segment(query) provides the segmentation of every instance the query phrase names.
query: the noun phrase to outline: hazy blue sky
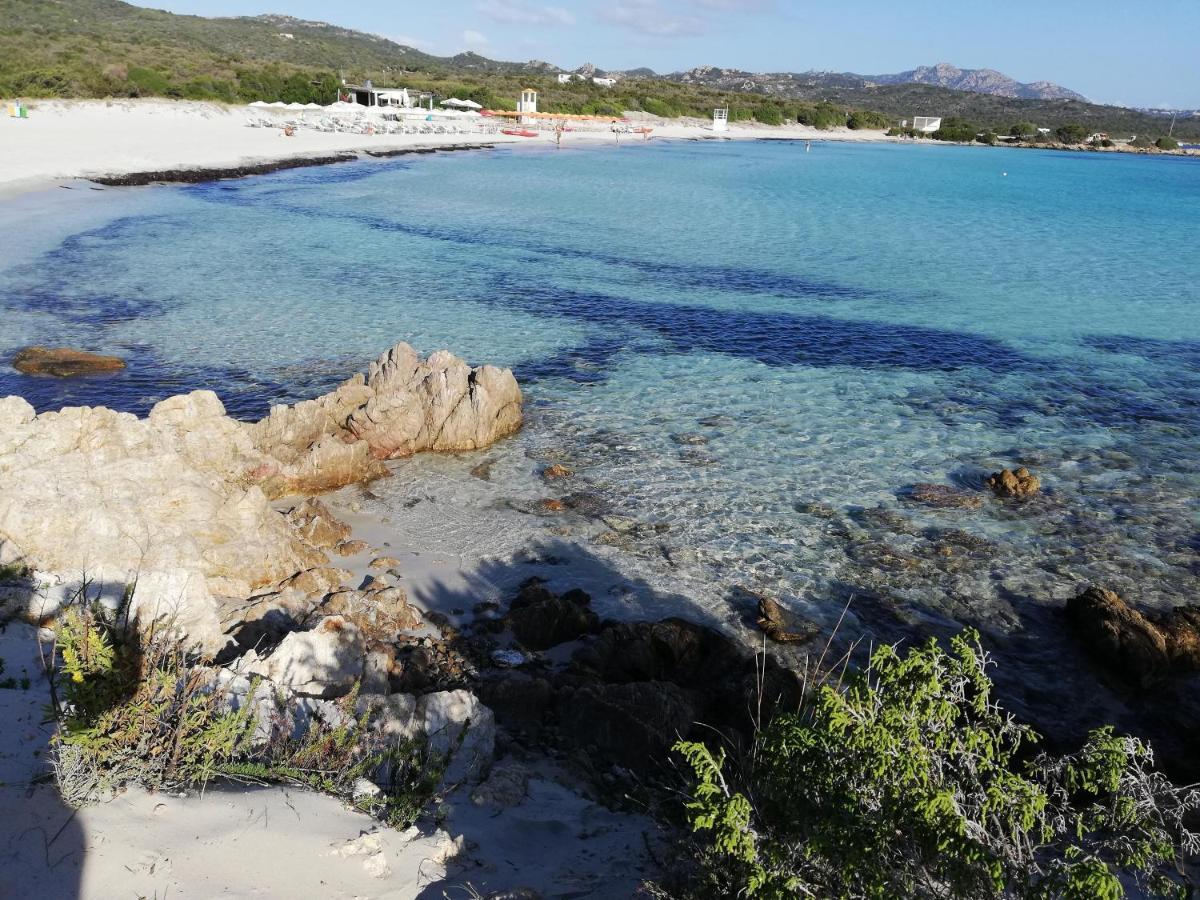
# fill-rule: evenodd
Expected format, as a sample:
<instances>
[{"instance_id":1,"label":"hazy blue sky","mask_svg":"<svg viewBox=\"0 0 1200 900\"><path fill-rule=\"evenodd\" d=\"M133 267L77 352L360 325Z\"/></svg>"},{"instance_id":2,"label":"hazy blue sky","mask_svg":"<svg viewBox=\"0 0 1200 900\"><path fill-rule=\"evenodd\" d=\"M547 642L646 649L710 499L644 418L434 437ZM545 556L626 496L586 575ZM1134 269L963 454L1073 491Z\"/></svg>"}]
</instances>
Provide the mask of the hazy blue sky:
<instances>
[{"instance_id":1,"label":"hazy blue sky","mask_svg":"<svg viewBox=\"0 0 1200 900\"><path fill-rule=\"evenodd\" d=\"M570 69L588 61L613 70L647 65L663 73L705 64L759 71L835 70L877 75L944 61L966 68L995 68L1023 81L1055 80L1098 101L1143 106L1200 107L1200 0L1008 0L999 4L962 0L432 0L411 3L391 0L137 0L141 5L203 15L248 15L270 11L326 21L379 34L442 55L470 49L492 57L517 60L544 59Z\"/></svg>"}]
</instances>

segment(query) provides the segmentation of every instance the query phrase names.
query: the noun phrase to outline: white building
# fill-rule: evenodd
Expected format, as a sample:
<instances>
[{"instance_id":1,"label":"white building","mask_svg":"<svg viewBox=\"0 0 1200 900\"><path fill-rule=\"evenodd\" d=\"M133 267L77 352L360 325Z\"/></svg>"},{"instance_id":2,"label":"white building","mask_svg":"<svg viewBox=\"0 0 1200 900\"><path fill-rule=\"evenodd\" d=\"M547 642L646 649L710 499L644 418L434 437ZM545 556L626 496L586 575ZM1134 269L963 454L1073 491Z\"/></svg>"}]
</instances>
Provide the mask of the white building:
<instances>
[{"instance_id":1,"label":"white building","mask_svg":"<svg viewBox=\"0 0 1200 900\"><path fill-rule=\"evenodd\" d=\"M569 83L573 80L575 76L571 73L557 73L557 80L559 84L565 84Z\"/></svg>"},{"instance_id":2,"label":"white building","mask_svg":"<svg viewBox=\"0 0 1200 900\"><path fill-rule=\"evenodd\" d=\"M918 116L913 118L913 130L928 134L935 132L941 128L942 121L941 117L928 117Z\"/></svg>"},{"instance_id":3,"label":"white building","mask_svg":"<svg viewBox=\"0 0 1200 900\"><path fill-rule=\"evenodd\" d=\"M593 84L604 87L613 87L617 84L617 80L613 78L609 78L593 77L592 80Z\"/></svg>"},{"instance_id":4,"label":"white building","mask_svg":"<svg viewBox=\"0 0 1200 900\"><path fill-rule=\"evenodd\" d=\"M719 108L713 110L713 132L723 132L728 130L728 108Z\"/></svg>"}]
</instances>

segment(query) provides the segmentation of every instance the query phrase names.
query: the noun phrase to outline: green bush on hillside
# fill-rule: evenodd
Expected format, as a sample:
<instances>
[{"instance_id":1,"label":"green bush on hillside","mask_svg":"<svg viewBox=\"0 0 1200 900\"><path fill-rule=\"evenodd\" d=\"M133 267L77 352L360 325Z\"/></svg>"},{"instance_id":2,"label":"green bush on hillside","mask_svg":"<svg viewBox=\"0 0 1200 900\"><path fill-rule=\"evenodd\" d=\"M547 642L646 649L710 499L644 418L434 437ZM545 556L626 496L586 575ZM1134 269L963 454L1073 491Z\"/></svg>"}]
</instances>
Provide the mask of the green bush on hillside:
<instances>
[{"instance_id":1,"label":"green bush on hillside","mask_svg":"<svg viewBox=\"0 0 1200 900\"><path fill-rule=\"evenodd\" d=\"M821 102L814 106L801 108L798 112L797 119L802 124L823 130L827 130L846 125L847 121L847 115L841 107L827 102Z\"/></svg>"},{"instance_id":2,"label":"green bush on hillside","mask_svg":"<svg viewBox=\"0 0 1200 900\"><path fill-rule=\"evenodd\" d=\"M1037 126L1031 122L1024 121L1012 125L1008 132L1010 136L1022 139L1030 139L1038 133Z\"/></svg>"},{"instance_id":3,"label":"green bush on hillside","mask_svg":"<svg viewBox=\"0 0 1200 900\"><path fill-rule=\"evenodd\" d=\"M1142 890L1164 895L1180 894L1166 872L1200 845L1183 823L1200 805L1197 791L1177 789L1151 769L1151 752L1140 742L1100 728L1079 752L1059 758L1026 752L1039 738L993 702L986 658L974 632L954 638L948 653L932 641L902 655L887 645L874 652L868 669L820 687L799 713L777 715L740 769L700 742L677 745L696 775L687 812L700 840L701 875L694 896L745 896L775 900L800 897L1061 898L1108 900L1125 896L1120 877L1130 878Z\"/></svg>"},{"instance_id":4,"label":"green bush on hillside","mask_svg":"<svg viewBox=\"0 0 1200 900\"><path fill-rule=\"evenodd\" d=\"M861 110L852 111L846 121L846 126L852 130L867 129L884 129L889 127L890 120L885 116L879 113Z\"/></svg>"},{"instance_id":5,"label":"green bush on hillside","mask_svg":"<svg viewBox=\"0 0 1200 900\"><path fill-rule=\"evenodd\" d=\"M994 132L988 131L976 137L976 141L983 144L995 146L999 143L999 136Z\"/></svg>"},{"instance_id":6,"label":"green bush on hillside","mask_svg":"<svg viewBox=\"0 0 1200 900\"><path fill-rule=\"evenodd\" d=\"M1159 137L1155 142L1155 147L1161 150L1168 151L1178 150L1180 147L1179 143L1171 137L1167 136Z\"/></svg>"},{"instance_id":7,"label":"green bush on hillside","mask_svg":"<svg viewBox=\"0 0 1200 900\"><path fill-rule=\"evenodd\" d=\"M1156 145L1148 138L1144 136L1138 136L1131 140L1128 146L1138 149L1150 149Z\"/></svg>"}]
</instances>

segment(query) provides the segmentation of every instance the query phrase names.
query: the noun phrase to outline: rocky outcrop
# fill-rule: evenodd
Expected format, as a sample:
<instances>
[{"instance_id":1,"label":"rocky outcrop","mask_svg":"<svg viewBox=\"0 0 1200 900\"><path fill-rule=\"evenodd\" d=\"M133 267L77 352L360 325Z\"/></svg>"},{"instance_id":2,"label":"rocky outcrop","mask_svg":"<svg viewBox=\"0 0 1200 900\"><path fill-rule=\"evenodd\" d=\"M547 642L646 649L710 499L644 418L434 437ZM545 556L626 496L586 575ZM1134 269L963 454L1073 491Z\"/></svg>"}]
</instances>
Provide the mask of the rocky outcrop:
<instances>
[{"instance_id":1,"label":"rocky outcrop","mask_svg":"<svg viewBox=\"0 0 1200 900\"><path fill-rule=\"evenodd\" d=\"M423 361L409 345L402 342L372 363L367 377L356 375L334 391L315 400L273 408L267 417L247 428L255 447L267 458L254 475L270 496L318 492L373 478L386 472L380 461L405 457L420 451L463 451L480 449L518 430L522 423L522 395L511 371L489 366L473 368L447 351L438 351Z\"/></svg>"},{"instance_id":2,"label":"rocky outcrop","mask_svg":"<svg viewBox=\"0 0 1200 900\"><path fill-rule=\"evenodd\" d=\"M365 654L365 645L360 631L342 616L331 616L322 619L311 631L295 632L286 636L265 660L247 659L239 669L249 675L260 675L296 695L323 698L339 697L347 693L362 674Z\"/></svg>"},{"instance_id":3,"label":"rocky outcrop","mask_svg":"<svg viewBox=\"0 0 1200 900\"><path fill-rule=\"evenodd\" d=\"M759 598L757 626L772 640L781 643L800 643L810 641L820 632L814 623L805 622L795 625L789 623L780 605L769 597Z\"/></svg>"},{"instance_id":4,"label":"rocky outcrop","mask_svg":"<svg viewBox=\"0 0 1200 900\"><path fill-rule=\"evenodd\" d=\"M166 619L203 650L215 654L225 645L230 621L221 612L280 591L307 596L340 588L341 570L326 570L327 550L341 546L349 531L320 504L308 500L284 516L269 501L289 494L335 488L386 473L382 461L422 450L465 450L480 447L516 430L521 422L521 394L511 372L486 366L474 369L445 351L424 360L402 343L375 361L367 378L359 374L322 398L276 409L262 421L248 424L229 418L215 393L200 391L165 399L142 418L102 408L75 407L39 415L19 397L0 398L0 550L5 562L21 562L36 571L21 612L41 618L51 614L86 583L92 592L117 601L135 583L132 613L141 619ZM259 602L259 619L270 609ZM330 571L333 581L316 583Z\"/></svg>"},{"instance_id":5,"label":"rocky outcrop","mask_svg":"<svg viewBox=\"0 0 1200 900\"><path fill-rule=\"evenodd\" d=\"M1184 606L1163 614L1148 616L1131 607L1116 593L1102 588L1092 587L1068 601L1067 615L1074 629L1092 655L1127 681L1147 687L1161 681L1172 671L1187 672L1200 670L1200 606Z\"/></svg>"},{"instance_id":6,"label":"rocky outcrop","mask_svg":"<svg viewBox=\"0 0 1200 900\"><path fill-rule=\"evenodd\" d=\"M73 377L82 375L114 372L126 368L125 362L119 357L68 348L49 348L41 346L32 346L19 351L12 359L12 367L25 374L45 375L57 377Z\"/></svg>"},{"instance_id":7,"label":"rocky outcrop","mask_svg":"<svg viewBox=\"0 0 1200 900\"><path fill-rule=\"evenodd\" d=\"M1021 499L1033 496L1040 491L1040 479L1023 466L1013 471L1005 469L991 475L986 482L997 496L1005 498L1016 498Z\"/></svg>"},{"instance_id":8,"label":"rocky outcrop","mask_svg":"<svg viewBox=\"0 0 1200 900\"><path fill-rule=\"evenodd\" d=\"M560 597L536 582L526 584L511 605L508 622L515 636L525 647L536 650L544 650L575 639L598 629L600 619L590 608L591 597L581 590L570 591Z\"/></svg>"}]
</instances>

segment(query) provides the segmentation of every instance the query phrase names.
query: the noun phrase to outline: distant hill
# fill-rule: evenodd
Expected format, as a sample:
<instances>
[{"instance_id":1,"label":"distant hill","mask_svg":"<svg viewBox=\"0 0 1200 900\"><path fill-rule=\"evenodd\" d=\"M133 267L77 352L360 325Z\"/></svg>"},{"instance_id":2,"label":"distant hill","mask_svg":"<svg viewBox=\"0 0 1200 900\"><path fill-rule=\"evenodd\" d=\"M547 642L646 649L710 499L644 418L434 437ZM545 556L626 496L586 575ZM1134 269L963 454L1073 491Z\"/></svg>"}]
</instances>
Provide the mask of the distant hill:
<instances>
[{"instance_id":1,"label":"distant hill","mask_svg":"<svg viewBox=\"0 0 1200 900\"><path fill-rule=\"evenodd\" d=\"M977 93L1020 99L1049 100L1077 100L1087 102L1087 97L1059 85L1046 81L1022 83L1000 72L990 69L961 69L946 63L940 63L933 66L923 66L904 72L888 75L863 76L863 81L876 84L921 84Z\"/></svg>"},{"instance_id":2,"label":"distant hill","mask_svg":"<svg viewBox=\"0 0 1200 900\"><path fill-rule=\"evenodd\" d=\"M521 86L541 89L544 109L607 115L640 109L660 115L709 115L713 106L730 106L732 119L776 122L803 115L821 103L841 108L831 119L841 122L850 110L875 110L883 116L862 116L859 121L879 123L919 115L956 115L983 126L1005 129L1017 120L1052 126L1074 122L1099 130L1154 135L1166 133L1169 115L1089 104L1072 91L1047 83L1022 84L992 70L961 70L945 64L893 75L863 76L850 73L757 73L708 67L662 76L644 68L613 73L587 63L575 72L619 79L615 88L597 87L589 79L559 86L554 76L566 70L546 61L507 62L470 52L441 58L381 36L283 15L224 18L179 15L112 0L0 0L0 96L51 97L164 96L244 102L255 99L329 102L342 78L365 79L467 97L496 108L510 108ZM1181 115L1174 134L1187 138L1200 137L1200 120ZM831 121L828 108L821 121Z\"/></svg>"},{"instance_id":3,"label":"distant hill","mask_svg":"<svg viewBox=\"0 0 1200 900\"><path fill-rule=\"evenodd\" d=\"M777 93L786 93L797 85L807 89L866 89L883 85L921 84L959 91L1017 99L1038 100L1074 100L1088 102L1083 95L1048 81L1021 83L1002 73L989 69L960 69L944 62L933 66L924 66L901 73L880 75L861 75L848 72L756 73L705 66L665 77L683 82L748 89L750 85Z\"/></svg>"}]
</instances>

